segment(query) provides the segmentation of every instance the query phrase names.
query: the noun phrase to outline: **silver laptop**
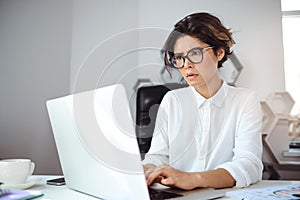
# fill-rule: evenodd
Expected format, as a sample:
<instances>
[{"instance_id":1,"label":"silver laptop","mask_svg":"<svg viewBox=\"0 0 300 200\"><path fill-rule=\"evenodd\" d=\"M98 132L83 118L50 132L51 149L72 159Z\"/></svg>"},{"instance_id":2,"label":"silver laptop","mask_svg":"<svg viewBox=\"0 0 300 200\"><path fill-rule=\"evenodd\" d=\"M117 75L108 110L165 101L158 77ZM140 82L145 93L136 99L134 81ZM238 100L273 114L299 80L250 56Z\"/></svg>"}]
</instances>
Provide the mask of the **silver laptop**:
<instances>
[{"instance_id":1,"label":"silver laptop","mask_svg":"<svg viewBox=\"0 0 300 200\"><path fill-rule=\"evenodd\" d=\"M67 186L72 189L101 199L148 200L150 198L144 175L134 128L134 123L131 116L128 102L124 86L119 84L109 86L67 96L47 101L47 108L61 164ZM207 199L216 198L224 195L224 191L209 189L201 189L187 192L180 191L184 196L175 199Z\"/></svg>"}]
</instances>

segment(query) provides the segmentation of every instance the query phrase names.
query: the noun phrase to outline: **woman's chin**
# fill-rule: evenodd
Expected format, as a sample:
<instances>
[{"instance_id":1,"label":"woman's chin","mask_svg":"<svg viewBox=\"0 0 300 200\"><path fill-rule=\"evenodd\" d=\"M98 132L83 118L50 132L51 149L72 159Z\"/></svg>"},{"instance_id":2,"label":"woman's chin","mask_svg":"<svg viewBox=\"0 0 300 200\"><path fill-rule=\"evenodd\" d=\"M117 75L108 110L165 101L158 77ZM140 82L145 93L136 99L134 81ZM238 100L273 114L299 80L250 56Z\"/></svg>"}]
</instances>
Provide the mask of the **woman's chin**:
<instances>
[{"instance_id":1,"label":"woman's chin","mask_svg":"<svg viewBox=\"0 0 300 200\"><path fill-rule=\"evenodd\" d=\"M206 82L205 81L201 81L197 80L198 81L192 81L186 80L188 84L189 85L194 87L199 86L197 87L202 86L206 85Z\"/></svg>"}]
</instances>

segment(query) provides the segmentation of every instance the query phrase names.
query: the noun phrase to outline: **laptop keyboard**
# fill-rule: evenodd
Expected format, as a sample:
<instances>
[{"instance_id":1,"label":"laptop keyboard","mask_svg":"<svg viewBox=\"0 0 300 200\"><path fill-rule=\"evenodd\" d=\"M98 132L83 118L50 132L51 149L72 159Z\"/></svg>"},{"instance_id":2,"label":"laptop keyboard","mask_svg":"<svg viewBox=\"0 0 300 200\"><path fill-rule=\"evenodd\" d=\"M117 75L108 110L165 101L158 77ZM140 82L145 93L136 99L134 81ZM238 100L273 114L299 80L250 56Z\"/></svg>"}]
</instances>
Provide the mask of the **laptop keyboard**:
<instances>
[{"instance_id":1,"label":"laptop keyboard","mask_svg":"<svg viewBox=\"0 0 300 200\"><path fill-rule=\"evenodd\" d=\"M0 198L5 196L6 195L10 194L10 190L5 189L1 189L0 187Z\"/></svg>"},{"instance_id":2,"label":"laptop keyboard","mask_svg":"<svg viewBox=\"0 0 300 200\"><path fill-rule=\"evenodd\" d=\"M151 188L148 188L150 197L151 200L161 200L174 198L184 196L181 194L174 193L172 192L168 192L163 190Z\"/></svg>"}]
</instances>

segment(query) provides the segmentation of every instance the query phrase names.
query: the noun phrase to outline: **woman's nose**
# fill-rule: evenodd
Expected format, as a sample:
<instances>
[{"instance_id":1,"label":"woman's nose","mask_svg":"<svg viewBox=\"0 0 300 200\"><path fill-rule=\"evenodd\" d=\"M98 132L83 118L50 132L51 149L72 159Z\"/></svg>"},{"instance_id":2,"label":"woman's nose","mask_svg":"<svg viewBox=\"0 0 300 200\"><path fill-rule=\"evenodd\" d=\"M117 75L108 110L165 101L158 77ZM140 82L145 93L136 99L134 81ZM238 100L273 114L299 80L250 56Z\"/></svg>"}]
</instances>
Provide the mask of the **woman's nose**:
<instances>
[{"instance_id":1,"label":"woman's nose","mask_svg":"<svg viewBox=\"0 0 300 200\"><path fill-rule=\"evenodd\" d=\"M185 59L184 64L184 68L190 68L194 67L194 65L189 59Z\"/></svg>"}]
</instances>

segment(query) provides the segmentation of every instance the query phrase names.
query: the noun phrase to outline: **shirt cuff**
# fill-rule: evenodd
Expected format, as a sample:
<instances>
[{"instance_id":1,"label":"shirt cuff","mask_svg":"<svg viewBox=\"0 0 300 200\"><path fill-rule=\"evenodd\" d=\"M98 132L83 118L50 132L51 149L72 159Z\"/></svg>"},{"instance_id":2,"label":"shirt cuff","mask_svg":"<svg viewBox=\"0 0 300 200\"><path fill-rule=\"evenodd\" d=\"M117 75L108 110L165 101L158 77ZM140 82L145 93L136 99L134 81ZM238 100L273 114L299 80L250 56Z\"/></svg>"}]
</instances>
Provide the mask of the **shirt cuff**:
<instances>
[{"instance_id":1,"label":"shirt cuff","mask_svg":"<svg viewBox=\"0 0 300 200\"><path fill-rule=\"evenodd\" d=\"M246 187L250 185L251 183L251 179L248 174L249 173L245 172L238 167L234 165L231 163L225 163L217 167L220 168L222 168L228 171L234 179L235 179L236 183L235 187L238 188Z\"/></svg>"},{"instance_id":2,"label":"shirt cuff","mask_svg":"<svg viewBox=\"0 0 300 200\"><path fill-rule=\"evenodd\" d=\"M142 162L143 165L150 164L152 164L156 166L164 165L168 165L168 158L166 156L156 155L150 155L146 154L145 157L145 158Z\"/></svg>"}]
</instances>

